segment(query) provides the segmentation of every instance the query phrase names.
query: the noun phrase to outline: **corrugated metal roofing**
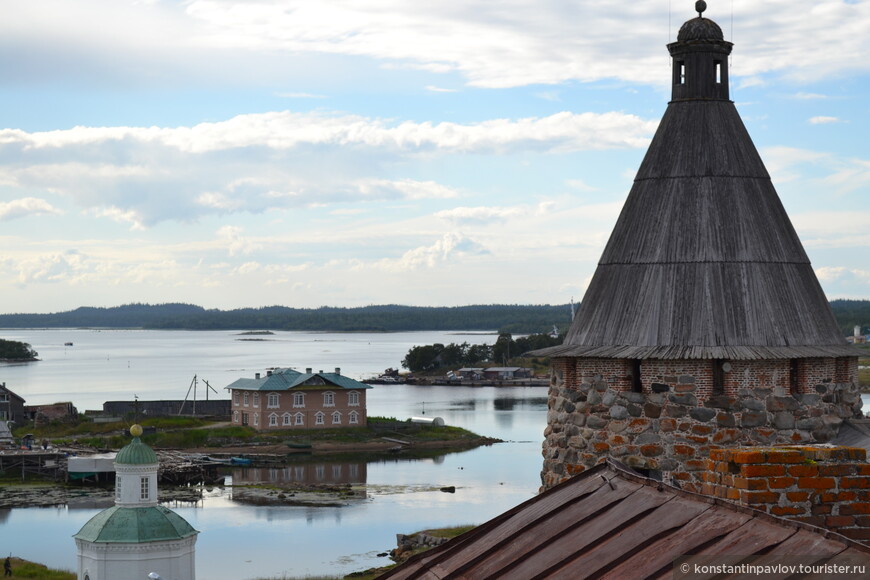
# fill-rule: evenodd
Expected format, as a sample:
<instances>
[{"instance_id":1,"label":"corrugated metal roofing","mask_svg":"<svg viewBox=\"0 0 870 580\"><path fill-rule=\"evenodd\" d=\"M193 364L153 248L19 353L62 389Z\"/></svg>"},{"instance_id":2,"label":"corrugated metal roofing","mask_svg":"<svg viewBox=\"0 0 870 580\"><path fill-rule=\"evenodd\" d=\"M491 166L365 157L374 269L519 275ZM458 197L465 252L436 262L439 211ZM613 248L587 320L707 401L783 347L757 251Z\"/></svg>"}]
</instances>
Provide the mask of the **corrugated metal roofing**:
<instances>
[{"instance_id":1,"label":"corrugated metal roofing","mask_svg":"<svg viewBox=\"0 0 870 580\"><path fill-rule=\"evenodd\" d=\"M713 498L687 492L662 483L638 476L610 461L578 475L441 546L415 557L378 578L441 580L451 579L506 580L606 578L673 578L673 560L684 555L795 555L833 562L858 560L870 565L870 548L829 531L795 522Z\"/></svg>"},{"instance_id":2,"label":"corrugated metal roofing","mask_svg":"<svg viewBox=\"0 0 870 580\"><path fill-rule=\"evenodd\" d=\"M857 356L858 351L848 346L797 235L779 199L769 175L732 101L723 99L679 99L669 103L563 345L531 352L537 356L586 356L648 358L733 358L737 359ZM716 83L712 76L703 82Z\"/></svg>"},{"instance_id":3,"label":"corrugated metal roofing","mask_svg":"<svg viewBox=\"0 0 870 580\"><path fill-rule=\"evenodd\" d=\"M344 389L371 389L371 386L337 373L302 373L290 368L274 369L271 374L258 378L244 378L238 379L225 388L230 389L256 391L284 391L299 387L316 388L324 385L305 385L312 379L319 376L328 386Z\"/></svg>"}]
</instances>

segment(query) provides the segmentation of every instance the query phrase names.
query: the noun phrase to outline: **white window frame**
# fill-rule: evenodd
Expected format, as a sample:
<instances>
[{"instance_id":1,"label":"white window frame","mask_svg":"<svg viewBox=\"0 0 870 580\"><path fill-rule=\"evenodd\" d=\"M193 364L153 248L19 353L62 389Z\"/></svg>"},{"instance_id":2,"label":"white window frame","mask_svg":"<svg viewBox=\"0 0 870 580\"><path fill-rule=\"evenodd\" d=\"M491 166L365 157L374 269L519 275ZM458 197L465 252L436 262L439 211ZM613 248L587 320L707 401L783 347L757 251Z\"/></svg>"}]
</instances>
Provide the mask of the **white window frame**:
<instances>
[{"instance_id":1,"label":"white window frame","mask_svg":"<svg viewBox=\"0 0 870 580\"><path fill-rule=\"evenodd\" d=\"M305 392L298 392L293 394L293 408L305 408Z\"/></svg>"},{"instance_id":2,"label":"white window frame","mask_svg":"<svg viewBox=\"0 0 870 580\"><path fill-rule=\"evenodd\" d=\"M248 392L244 392L243 395L243 406L248 407L249 405L249 394Z\"/></svg>"},{"instance_id":3,"label":"white window frame","mask_svg":"<svg viewBox=\"0 0 870 580\"><path fill-rule=\"evenodd\" d=\"M233 390L233 394L234 406L239 406L240 404L240 400L239 391L235 390Z\"/></svg>"},{"instance_id":4,"label":"white window frame","mask_svg":"<svg viewBox=\"0 0 870 580\"><path fill-rule=\"evenodd\" d=\"M150 501L150 478L146 476L140 478L140 500L146 501Z\"/></svg>"},{"instance_id":5,"label":"white window frame","mask_svg":"<svg viewBox=\"0 0 870 580\"><path fill-rule=\"evenodd\" d=\"M239 424L237 423L241 422L239 420L239 411L234 411L233 414L233 423Z\"/></svg>"},{"instance_id":6,"label":"white window frame","mask_svg":"<svg viewBox=\"0 0 870 580\"><path fill-rule=\"evenodd\" d=\"M335 393L331 391L327 391L323 393L323 408L330 407L335 407Z\"/></svg>"},{"instance_id":7,"label":"white window frame","mask_svg":"<svg viewBox=\"0 0 870 580\"><path fill-rule=\"evenodd\" d=\"M315 415L315 425L324 425L325 423L325 415L322 411L318 411Z\"/></svg>"},{"instance_id":8,"label":"white window frame","mask_svg":"<svg viewBox=\"0 0 870 580\"><path fill-rule=\"evenodd\" d=\"M349 414L349 424L359 424L359 413L356 411L351 411Z\"/></svg>"},{"instance_id":9,"label":"white window frame","mask_svg":"<svg viewBox=\"0 0 870 580\"><path fill-rule=\"evenodd\" d=\"M332 414L332 424L336 424L340 425L341 423L341 412L339 411L334 411Z\"/></svg>"},{"instance_id":10,"label":"white window frame","mask_svg":"<svg viewBox=\"0 0 870 580\"><path fill-rule=\"evenodd\" d=\"M360 406L360 393L357 391L349 391L348 394L348 406Z\"/></svg>"},{"instance_id":11,"label":"white window frame","mask_svg":"<svg viewBox=\"0 0 870 580\"><path fill-rule=\"evenodd\" d=\"M259 408L260 404L260 394L255 392L254 394L253 392L253 399L252 406L256 408Z\"/></svg>"},{"instance_id":12,"label":"white window frame","mask_svg":"<svg viewBox=\"0 0 870 580\"><path fill-rule=\"evenodd\" d=\"M291 426L292 424L292 417L290 413L289 412L285 412L282 416L282 425L285 426Z\"/></svg>"},{"instance_id":13,"label":"white window frame","mask_svg":"<svg viewBox=\"0 0 870 580\"><path fill-rule=\"evenodd\" d=\"M280 404L280 395L277 393L271 392L273 393L268 393L267 408L279 408Z\"/></svg>"},{"instance_id":14,"label":"white window frame","mask_svg":"<svg viewBox=\"0 0 870 580\"><path fill-rule=\"evenodd\" d=\"M253 426L257 427L258 425L259 427L259 413L254 413L253 416Z\"/></svg>"},{"instance_id":15,"label":"white window frame","mask_svg":"<svg viewBox=\"0 0 870 580\"><path fill-rule=\"evenodd\" d=\"M278 417L277 413L273 413L269 414L269 426L272 427L277 427L278 425Z\"/></svg>"},{"instance_id":16,"label":"white window frame","mask_svg":"<svg viewBox=\"0 0 870 580\"><path fill-rule=\"evenodd\" d=\"M300 412L297 412L294 416L294 424L296 425L300 425L304 426L304 414Z\"/></svg>"}]
</instances>

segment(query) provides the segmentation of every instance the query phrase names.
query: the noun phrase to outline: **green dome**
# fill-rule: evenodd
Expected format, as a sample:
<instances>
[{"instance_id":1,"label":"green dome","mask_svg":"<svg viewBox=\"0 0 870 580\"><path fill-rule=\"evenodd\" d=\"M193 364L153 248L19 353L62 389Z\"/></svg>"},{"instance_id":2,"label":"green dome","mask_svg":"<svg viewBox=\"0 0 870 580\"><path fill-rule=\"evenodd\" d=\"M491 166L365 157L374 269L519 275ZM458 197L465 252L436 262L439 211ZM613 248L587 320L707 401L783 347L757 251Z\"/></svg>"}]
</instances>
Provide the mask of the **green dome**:
<instances>
[{"instance_id":1,"label":"green dome","mask_svg":"<svg viewBox=\"0 0 870 580\"><path fill-rule=\"evenodd\" d=\"M104 543L140 543L179 540L199 533L188 522L168 508L158 506L139 508L130 508L114 506L99 513L89 520L74 537L85 541Z\"/></svg>"},{"instance_id":2,"label":"green dome","mask_svg":"<svg viewBox=\"0 0 870 580\"><path fill-rule=\"evenodd\" d=\"M158 460L156 453L148 446L141 442L140 437L134 437L131 443L121 449L117 454L115 460L116 464L140 465L157 464Z\"/></svg>"}]
</instances>

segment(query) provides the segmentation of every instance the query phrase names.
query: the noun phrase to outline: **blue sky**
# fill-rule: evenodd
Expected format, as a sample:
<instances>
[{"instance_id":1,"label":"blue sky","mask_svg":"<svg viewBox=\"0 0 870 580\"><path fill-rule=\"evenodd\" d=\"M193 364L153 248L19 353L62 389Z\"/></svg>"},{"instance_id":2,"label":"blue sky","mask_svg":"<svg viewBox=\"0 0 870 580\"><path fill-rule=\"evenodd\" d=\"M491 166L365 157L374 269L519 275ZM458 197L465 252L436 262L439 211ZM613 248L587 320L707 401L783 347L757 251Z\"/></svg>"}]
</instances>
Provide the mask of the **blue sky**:
<instances>
[{"instance_id":1,"label":"blue sky","mask_svg":"<svg viewBox=\"0 0 870 580\"><path fill-rule=\"evenodd\" d=\"M581 298L671 93L667 43L694 13L692 0L634 2L532 0L412 2L397 0L76 0L32 0L0 4L0 292L3 312L49 312L88 306L184 301L220 309L278 304L302 307L384 304L563 303ZM709 1L707 13L735 45L730 67L732 94L829 298L870 298L870 126L870 1Z\"/></svg>"}]
</instances>

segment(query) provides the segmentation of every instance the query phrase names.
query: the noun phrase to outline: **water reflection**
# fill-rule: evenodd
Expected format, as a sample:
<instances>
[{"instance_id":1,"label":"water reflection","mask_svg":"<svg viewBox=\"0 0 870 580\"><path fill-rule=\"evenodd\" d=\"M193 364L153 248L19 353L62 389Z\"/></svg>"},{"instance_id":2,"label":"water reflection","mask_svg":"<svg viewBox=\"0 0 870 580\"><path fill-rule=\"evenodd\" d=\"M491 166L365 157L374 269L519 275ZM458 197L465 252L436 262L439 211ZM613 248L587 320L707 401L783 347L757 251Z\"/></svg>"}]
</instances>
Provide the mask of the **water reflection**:
<instances>
[{"instance_id":1,"label":"water reflection","mask_svg":"<svg viewBox=\"0 0 870 580\"><path fill-rule=\"evenodd\" d=\"M280 467L269 467L237 468L232 471L232 485L274 484L280 485L365 484L367 479L367 465L364 461L351 463L341 462L320 461L306 464L297 464Z\"/></svg>"}]
</instances>

